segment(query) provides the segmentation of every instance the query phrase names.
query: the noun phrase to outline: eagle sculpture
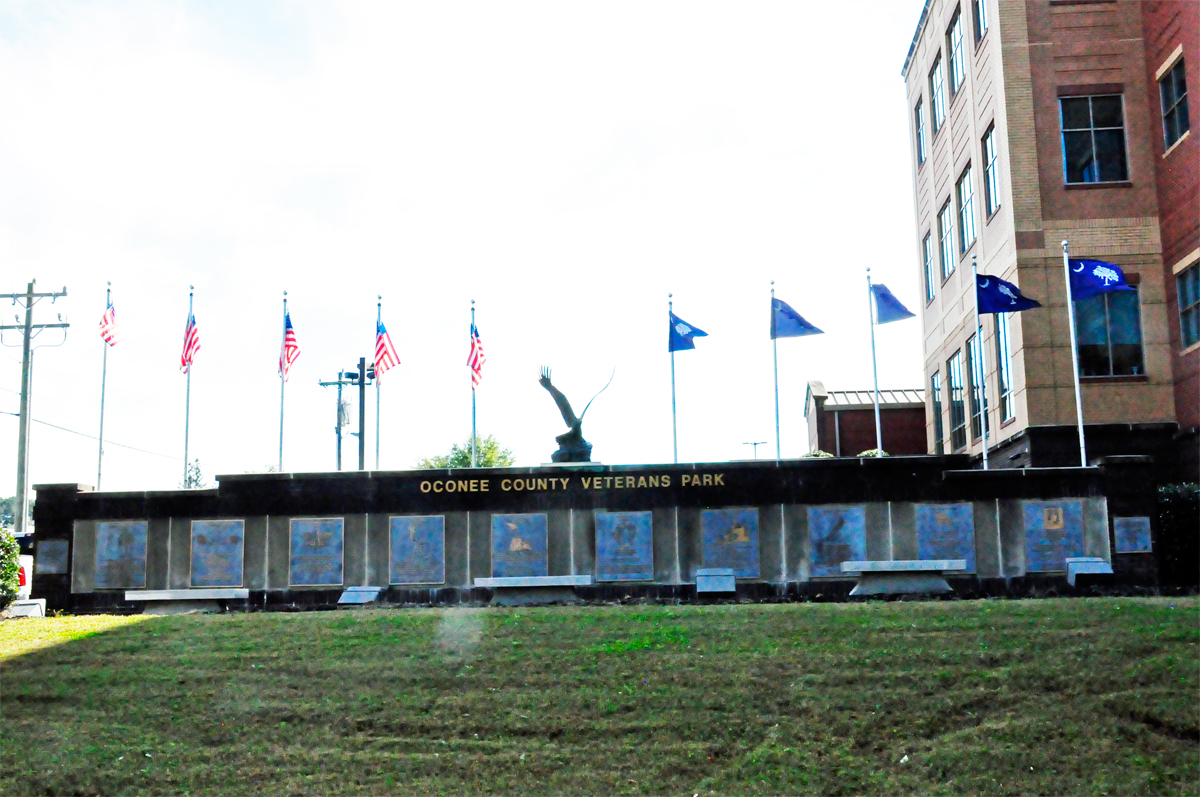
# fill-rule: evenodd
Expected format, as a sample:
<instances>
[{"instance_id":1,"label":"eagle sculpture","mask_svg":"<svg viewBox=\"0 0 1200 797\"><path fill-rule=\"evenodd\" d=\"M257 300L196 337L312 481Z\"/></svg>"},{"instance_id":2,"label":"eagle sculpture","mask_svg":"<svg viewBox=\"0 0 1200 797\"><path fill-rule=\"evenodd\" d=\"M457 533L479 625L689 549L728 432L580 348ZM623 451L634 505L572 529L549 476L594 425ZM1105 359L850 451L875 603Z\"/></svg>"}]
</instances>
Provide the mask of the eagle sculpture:
<instances>
[{"instance_id":1,"label":"eagle sculpture","mask_svg":"<svg viewBox=\"0 0 1200 797\"><path fill-rule=\"evenodd\" d=\"M592 445L583 438L581 427L583 418L594 399L609 386L615 373L615 369L608 383L590 400L581 414L577 418L568 400L551 382L551 370L543 365L538 383L548 391L554 400L569 431L555 437L560 448L552 455L552 462L591 462Z\"/></svg>"}]
</instances>

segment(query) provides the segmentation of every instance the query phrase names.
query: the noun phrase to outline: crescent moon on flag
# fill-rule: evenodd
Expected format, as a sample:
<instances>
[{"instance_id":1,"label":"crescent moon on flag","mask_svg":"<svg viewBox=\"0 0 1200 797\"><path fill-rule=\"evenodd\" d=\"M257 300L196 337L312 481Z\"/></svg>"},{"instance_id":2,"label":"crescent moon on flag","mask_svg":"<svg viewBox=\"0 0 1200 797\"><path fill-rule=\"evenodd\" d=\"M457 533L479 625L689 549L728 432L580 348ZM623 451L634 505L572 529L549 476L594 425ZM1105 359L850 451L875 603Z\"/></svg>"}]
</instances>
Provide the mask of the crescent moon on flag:
<instances>
[{"instance_id":1,"label":"crescent moon on flag","mask_svg":"<svg viewBox=\"0 0 1200 797\"><path fill-rule=\"evenodd\" d=\"M1074 269L1073 272L1076 273L1082 273L1085 267L1083 263L1081 263L1078 269Z\"/></svg>"},{"instance_id":2,"label":"crescent moon on flag","mask_svg":"<svg viewBox=\"0 0 1200 797\"><path fill-rule=\"evenodd\" d=\"M986 288L990 285L990 280L984 279L979 285L980 288Z\"/></svg>"}]
</instances>

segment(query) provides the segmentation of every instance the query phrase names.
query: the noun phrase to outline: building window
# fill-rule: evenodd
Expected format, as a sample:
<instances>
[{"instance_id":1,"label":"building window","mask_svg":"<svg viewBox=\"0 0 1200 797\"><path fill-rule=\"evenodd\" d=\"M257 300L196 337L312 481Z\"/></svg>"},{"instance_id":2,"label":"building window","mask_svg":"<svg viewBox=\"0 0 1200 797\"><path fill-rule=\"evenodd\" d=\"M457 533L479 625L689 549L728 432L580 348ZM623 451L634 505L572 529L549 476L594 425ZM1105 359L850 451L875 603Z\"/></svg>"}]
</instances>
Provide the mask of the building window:
<instances>
[{"instance_id":1,"label":"building window","mask_svg":"<svg viewBox=\"0 0 1200 797\"><path fill-rule=\"evenodd\" d=\"M966 422L964 400L964 391L962 361L962 354L961 350L953 355L947 363L950 410L951 442L952 451L957 451L966 447Z\"/></svg>"},{"instance_id":2,"label":"building window","mask_svg":"<svg viewBox=\"0 0 1200 797\"><path fill-rule=\"evenodd\" d=\"M943 283L950 275L954 269L953 245L952 236L953 227L952 218L952 213L949 200L948 199L938 216L939 251L941 270L941 276Z\"/></svg>"},{"instance_id":3,"label":"building window","mask_svg":"<svg viewBox=\"0 0 1200 797\"><path fill-rule=\"evenodd\" d=\"M944 86L941 65L941 57L939 54L935 61L929 77L932 124L934 135L940 130L945 118L945 107Z\"/></svg>"},{"instance_id":4,"label":"building window","mask_svg":"<svg viewBox=\"0 0 1200 797\"><path fill-rule=\"evenodd\" d=\"M1123 98L1120 94L1083 97L1065 97L1060 99L1066 183L1070 184L1079 183L1119 182L1128 180L1123 113Z\"/></svg>"},{"instance_id":5,"label":"building window","mask_svg":"<svg viewBox=\"0 0 1200 797\"><path fill-rule=\"evenodd\" d=\"M971 417L971 432L973 440L982 438L982 426L987 422L986 413L986 397L984 387L985 374L981 347L978 335L973 335L968 342L968 371L970 375Z\"/></svg>"},{"instance_id":6,"label":"building window","mask_svg":"<svg viewBox=\"0 0 1200 797\"><path fill-rule=\"evenodd\" d=\"M1200 264L1196 264L1177 275L1177 289L1181 328L1181 341L1182 349L1200 343Z\"/></svg>"},{"instance_id":7,"label":"building window","mask_svg":"<svg viewBox=\"0 0 1200 797\"><path fill-rule=\"evenodd\" d=\"M985 207L988 219L1000 208L1000 199L997 158L996 153L995 129L994 125L989 128L982 141L982 146L985 174Z\"/></svg>"},{"instance_id":8,"label":"building window","mask_svg":"<svg viewBox=\"0 0 1200 797\"><path fill-rule=\"evenodd\" d=\"M972 171L969 165L961 176L956 186L956 192L959 221L959 237L960 251L964 254L976 239L973 206Z\"/></svg>"},{"instance_id":9,"label":"building window","mask_svg":"<svg viewBox=\"0 0 1200 797\"><path fill-rule=\"evenodd\" d=\"M922 242L922 256L924 269L925 283L925 294L927 303L931 302L935 297L935 280L933 260L933 247L931 234L927 233Z\"/></svg>"},{"instance_id":10,"label":"building window","mask_svg":"<svg viewBox=\"0 0 1200 797\"><path fill-rule=\"evenodd\" d=\"M987 13L987 5L985 0L973 0L972 5L972 13L974 25L974 32L976 44L980 41L986 33L988 28Z\"/></svg>"},{"instance_id":11,"label":"building window","mask_svg":"<svg viewBox=\"0 0 1200 797\"><path fill-rule=\"evenodd\" d=\"M997 345L997 364L999 403L1002 424L1015 417L1012 380L1011 361L1010 314L1004 313L995 314L997 329L996 341Z\"/></svg>"},{"instance_id":12,"label":"building window","mask_svg":"<svg viewBox=\"0 0 1200 797\"><path fill-rule=\"evenodd\" d=\"M930 387L934 433L934 454L944 454L943 435L943 427L940 372L935 372L931 377Z\"/></svg>"},{"instance_id":13,"label":"building window","mask_svg":"<svg viewBox=\"0 0 1200 797\"><path fill-rule=\"evenodd\" d=\"M1075 306L1080 376L1095 376L1143 375L1144 370L1138 294L1135 286L1133 290L1108 292L1076 301Z\"/></svg>"},{"instance_id":14,"label":"building window","mask_svg":"<svg viewBox=\"0 0 1200 797\"><path fill-rule=\"evenodd\" d=\"M1182 57L1159 81L1163 119L1165 145L1168 149L1190 129L1187 106L1184 61Z\"/></svg>"},{"instance_id":15,"label":"building window","mask_svg":"<svg viewBox=\"0 0 1200 797\"><path fill-rule=\"evenodd\" d=\"M950 90L951 97L955 96L962 87L965 77L962 34L961 13L956 10L947 34L947 50L949 54L949 68Z\"/></svg>"},{"instance_id":16,"label":"building window","mask_svg":"<svg viewBox=\"0 0 1200 797\"><path fill-rule=\"evenodd\" d=\"M914 111L914 117L917 159L918 165L925 163L927 153L923 109L923 102L919 100Z\"/></svg>"}]
</instances>

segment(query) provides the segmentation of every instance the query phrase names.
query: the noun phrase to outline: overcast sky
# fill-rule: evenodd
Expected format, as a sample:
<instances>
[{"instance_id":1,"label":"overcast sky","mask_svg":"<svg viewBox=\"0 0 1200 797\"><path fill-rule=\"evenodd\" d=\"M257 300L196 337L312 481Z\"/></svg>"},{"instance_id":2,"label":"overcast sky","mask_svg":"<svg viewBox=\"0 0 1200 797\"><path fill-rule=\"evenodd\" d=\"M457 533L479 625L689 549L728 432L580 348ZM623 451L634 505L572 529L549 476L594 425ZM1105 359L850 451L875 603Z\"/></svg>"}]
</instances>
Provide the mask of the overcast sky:
<instances>
[{"instance_id":1,"label":"overcast sky","mask_svg":"<svg viewBox=\"0 0 1200 797\"><path fill-rule=\"evenodd\" d=\"M93 436L98 428L103 343L96 332L109 280L124 340L109 352L103 487L111 490L174 489L182 479L185 379L178 366L191 284L202 344L191 379L191 452L207 475L266 470L278 457L281 300L285 289L301 350L287 386L284 470L317 471L335 468L335 390L317 385L373 351L376 296L403 363L383 378L381 468L403 469L470 436L469 317L472 298L488 360L477 396L480 433L495 434L523 466L548 462L563 421L536 379L543 363L578 411L616 368L613 385L592 407L583 426L596 460L611 464L672 461L667 294L682 318L710 334L676 357L680 461L718 461L774 452L769 286L827 335L778 341L783 456L807 451L803 402L808 379L838 390L872 385L865 266L913 309L919 306L906 97L899 72L919 16L922 0L879 0L852 15L839 3L555 2L28 2L5 0L0 15L0 292L67 288L68 298L37 305L34 322L70 321L64 346L35 351L33 418ZM97 441L34 423L30 481L96 483ZM880 387L921 387L920 324L915 319L883 327L878 342ZM6 331L0 355L0 412L15 413L20 401L20 338ZM15 487L17 420L0 413L0 495ZM368 404L368 466L374 465L374 392ZM57 344L62 334L48 329L35 342ZM347 439L346 463L356 459L356 440ZM2 302L4 324L21 311Z\"/></svg>"}]
</instances>

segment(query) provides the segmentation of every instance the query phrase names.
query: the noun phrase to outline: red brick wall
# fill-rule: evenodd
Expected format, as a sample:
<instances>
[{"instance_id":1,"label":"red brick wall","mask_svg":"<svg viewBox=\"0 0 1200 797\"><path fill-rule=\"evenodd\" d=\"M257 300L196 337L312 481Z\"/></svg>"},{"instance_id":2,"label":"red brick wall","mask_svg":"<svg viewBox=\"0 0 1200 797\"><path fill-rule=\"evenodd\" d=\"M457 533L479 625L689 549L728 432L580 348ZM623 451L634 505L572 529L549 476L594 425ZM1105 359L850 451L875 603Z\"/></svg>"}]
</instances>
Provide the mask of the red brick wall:
<instances>
[{"instance_id":1,"label":"red brick wall","mask_svg":"<svg viewBox=\"0 0 1200 797\"><path fill-rule=\"evenodd\" d=\"M1170 267L1200 246L1200 131L1200 53L1200 4L1190 0L1141 3L1146 57L1145 79L1149 112L1153 120L1153 159L1156 165L1156 179L1166 281L1166 288L1178 421L1182 427L1200 426L1200 349L1182 356L1175 278ZM1166 157L1156 71L1180 44L1183 49L1188 90L1189 116L1192 130Z\"/></svg>"},{"instance_id":2,"label":"red brick wall","mask_svg":"<svg viewBox=\"0 0 1200 797\"><path fill-rule=\"evenodd\" d=\"M881 407L881 428L885 452L894 455L918 455L927 453L925 418L924 408L893 408ZM853 456L876 447L876 441L873 409L840 411L840 439L842 456ZM835 415L833 410L826 408L823 414L823 428L821 432L821 449L829 453L836 453Z\"/></svg>"}]
</instances>

